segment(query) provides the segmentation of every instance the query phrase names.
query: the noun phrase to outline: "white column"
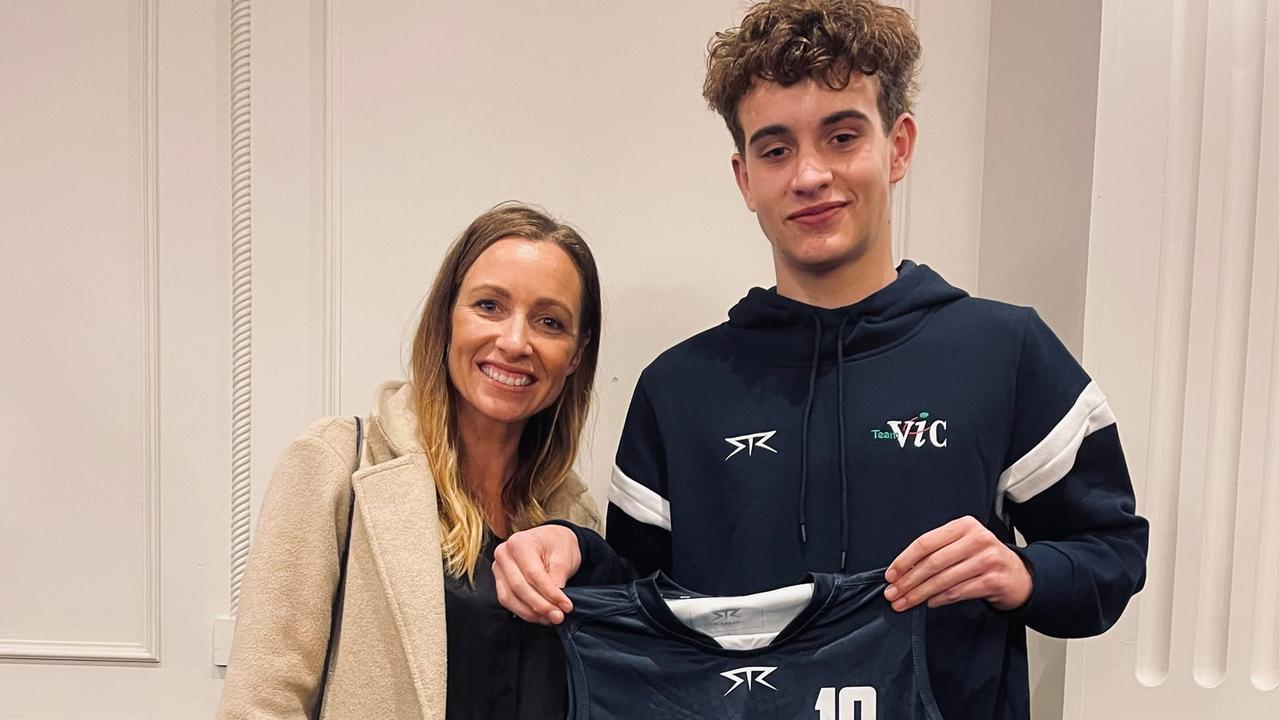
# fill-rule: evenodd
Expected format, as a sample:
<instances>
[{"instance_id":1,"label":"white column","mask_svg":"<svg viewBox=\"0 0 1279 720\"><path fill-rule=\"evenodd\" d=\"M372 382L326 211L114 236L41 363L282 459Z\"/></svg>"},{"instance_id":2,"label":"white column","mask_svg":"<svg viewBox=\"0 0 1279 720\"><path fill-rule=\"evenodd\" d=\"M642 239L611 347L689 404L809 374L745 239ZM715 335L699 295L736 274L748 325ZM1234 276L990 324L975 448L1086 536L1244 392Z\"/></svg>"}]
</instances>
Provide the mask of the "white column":
<instances>
[{"instance_id":1,"label":"white column","mask_svg":"<svg viewBox=\"0 0 1279 720\"><path fill-rule=\"evenodd\" d=\"M1279 268L1279 207L1259 200L1279 196L1279 117L1262 111L1279 100L1273 38L1267 47L1267 14L1273 24L1279 2L1262 0L1176 0L1170 4L1110 1L1104 6L1088 298L1085 320L1085 359L1115 406L1138 492L1139 508L1152 522L1148 585L1116 628L1099 639L1070 643L1066 700L1068 718L1195 717L1269 717L1279 714L1277 612L1279 604L1279 535L1272 528L1279 503L1275 434L1279 409L1276 284Z\"/></svg>"}]
</instances>

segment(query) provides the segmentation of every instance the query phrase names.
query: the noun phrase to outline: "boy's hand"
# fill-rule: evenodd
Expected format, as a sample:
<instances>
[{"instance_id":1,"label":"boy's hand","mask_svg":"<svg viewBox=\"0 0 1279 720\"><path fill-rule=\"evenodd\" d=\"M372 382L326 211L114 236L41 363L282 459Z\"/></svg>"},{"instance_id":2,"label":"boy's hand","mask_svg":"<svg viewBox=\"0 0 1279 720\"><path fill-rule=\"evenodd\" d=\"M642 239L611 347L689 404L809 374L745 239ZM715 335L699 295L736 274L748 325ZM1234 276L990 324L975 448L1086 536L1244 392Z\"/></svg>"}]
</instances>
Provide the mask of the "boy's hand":
<instances>
[{"instance_id":1,"label":"boy's hand","mask_svg":"<svg viewBox=\"0 0 1279 720\"><path fill-rule=\"evenodd\" d=\"M895 559L886 572L885 578L889 585L883 594L895 610L903 611L925 602L931 608L971 599L983 599L1000 611L1014 610L1027 602L1032 591L1032 579L1022 559L972 516L965 516L920 536Z\"/></svg>"}]
</instances>

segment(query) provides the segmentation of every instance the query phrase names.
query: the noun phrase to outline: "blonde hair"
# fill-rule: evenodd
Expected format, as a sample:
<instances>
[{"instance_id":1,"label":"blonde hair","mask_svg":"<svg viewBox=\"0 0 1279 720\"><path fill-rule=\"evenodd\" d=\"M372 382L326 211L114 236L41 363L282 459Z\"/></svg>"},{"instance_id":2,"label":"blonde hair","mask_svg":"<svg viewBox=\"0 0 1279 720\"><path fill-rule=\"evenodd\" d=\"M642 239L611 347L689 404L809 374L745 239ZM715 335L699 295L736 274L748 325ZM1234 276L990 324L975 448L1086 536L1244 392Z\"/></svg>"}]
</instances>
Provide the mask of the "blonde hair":
<instances>
[{"instance_id":1,"label":"blonde hair","mask_svg":"<svg viewBox=\"0 0 1279 720\"><path fill-rule=\"evenodd\" d=\"M456 392L447 368L452 313L463 278L478 257L496 241L513 237L554 243L568 254L577 268L582 287L579 338L581 357L577 370L568 377L559 397L549 406L528 419L520 439L515 472L503 489L502 504L512 531L532 527L548 519L544 504L569 475L579 447L580 433L588 415L598 355L601 307L598 273L589 247L575 230L531 206L505 202L478 216L450 247L428 295L413 342L410 360L410 372L422 443L436 485L441 529L441 547L447 573L472 579L483 544L484 512L463 481L459 469Z\"/></svg>"}]
</instances>

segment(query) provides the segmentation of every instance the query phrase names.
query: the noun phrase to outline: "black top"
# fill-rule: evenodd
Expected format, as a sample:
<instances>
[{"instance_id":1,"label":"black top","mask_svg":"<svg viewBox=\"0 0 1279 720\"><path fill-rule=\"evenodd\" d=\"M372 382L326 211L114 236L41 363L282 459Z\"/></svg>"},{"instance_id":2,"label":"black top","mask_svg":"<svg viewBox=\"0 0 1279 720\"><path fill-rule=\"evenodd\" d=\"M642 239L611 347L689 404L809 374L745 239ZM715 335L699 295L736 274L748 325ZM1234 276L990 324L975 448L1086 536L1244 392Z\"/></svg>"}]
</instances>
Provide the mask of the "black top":
<instances>
[{"instance_id":1,"label":"black top","mask_svg":"<svg viewBox=\"0 0 1279 720\"><path fill-rule=\"evenodd\" d=\"M445 602L447 633L447 720L542 720L565 717L567 706L567 684L563 651L554 629L521 621L498 604L492 567L494 548L502 541L486 530L485 542L476 567L473 588L465 577L455 578L445 575Z\"/></svg>"}]
</instances>

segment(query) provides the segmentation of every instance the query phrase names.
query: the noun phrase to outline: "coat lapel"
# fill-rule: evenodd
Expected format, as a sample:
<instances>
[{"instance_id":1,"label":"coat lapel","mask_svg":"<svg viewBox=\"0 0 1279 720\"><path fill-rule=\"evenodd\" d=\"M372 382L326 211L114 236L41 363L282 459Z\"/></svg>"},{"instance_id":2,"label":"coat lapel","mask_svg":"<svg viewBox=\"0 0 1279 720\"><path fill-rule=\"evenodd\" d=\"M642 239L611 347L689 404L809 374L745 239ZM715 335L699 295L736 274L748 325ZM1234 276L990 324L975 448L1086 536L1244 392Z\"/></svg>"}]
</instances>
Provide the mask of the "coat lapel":
<instances>
[{"instance_id":1,"label":"coat lapel","mask_svg":"<svg viewBox=\"0 0 1279 720\"><path fill-rule=\"evenodd\" d=\"M376 561L378 573L399 632L417 693L424 710L444 707L446 684L446 645L442 563L435 488L423 454L411 454L357 472L353 477L356 505Z\"/></svg>"}]
</instances>

